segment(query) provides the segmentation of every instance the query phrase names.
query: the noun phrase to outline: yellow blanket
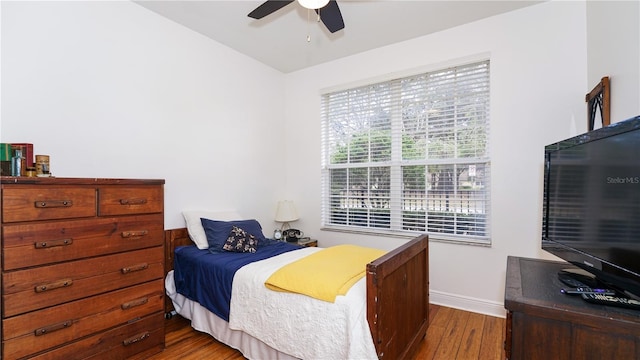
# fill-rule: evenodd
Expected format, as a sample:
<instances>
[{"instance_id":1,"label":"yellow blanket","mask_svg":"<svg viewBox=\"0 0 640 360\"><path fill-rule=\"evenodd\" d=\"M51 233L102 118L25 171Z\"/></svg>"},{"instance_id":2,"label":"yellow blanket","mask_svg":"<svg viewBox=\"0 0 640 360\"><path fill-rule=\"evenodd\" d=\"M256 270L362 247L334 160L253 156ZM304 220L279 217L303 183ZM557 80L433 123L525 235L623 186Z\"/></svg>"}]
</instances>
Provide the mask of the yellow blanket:
<instances>
[{"instance_id":1,"label":"yellow blanket","mask_svg":"<svg viewBox=\"0 0 640 360\"><path fill-rule=\"evenodd\" d=\"M353 245L339 245L320 250L301 259L284 266L272 274L265 283L267 288L278 291L298 293L329 302L334 302L337 295L345 295L354 284L365 275L366 264L383 255L386 251Z\"/></svg>"}]
</instances>

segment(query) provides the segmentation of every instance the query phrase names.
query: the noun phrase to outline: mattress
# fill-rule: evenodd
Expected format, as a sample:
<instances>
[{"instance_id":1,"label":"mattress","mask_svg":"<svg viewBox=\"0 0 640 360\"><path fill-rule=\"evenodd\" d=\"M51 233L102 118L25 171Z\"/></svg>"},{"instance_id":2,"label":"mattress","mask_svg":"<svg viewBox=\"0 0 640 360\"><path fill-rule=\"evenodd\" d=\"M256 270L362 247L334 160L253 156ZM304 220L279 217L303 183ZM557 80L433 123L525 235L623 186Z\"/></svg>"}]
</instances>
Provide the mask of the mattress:
<instances>
[{"instance_id":1,"label":"mattress","mask_svg":"<svg viewBox=\"0 0 640 360\"><path fill-rule=\"evenodd\" d=\"M269 276L280 267L321 249L317 248L303 248L244 265L237 270L233 278L228 323L217 316L208 309L203 313L202 308L206 309L204 305L176 292L172 271L167 277L167 293L171 298L178 313L192 320L192 326L198 330L210 333L217 339L241 351L247 358L356 359L378 359L366 318L366 279L362 278L343 296L339 295L333 303L316 299L303 295L273 291L266 288L263 284ZM245 346L242 342L221 338L227 331L235 336L254 339L264 348L274 351L269 357L262 353L254 354L251 349L256 346L254 341ZM204 324L217 323L212 316L228 325L226 332L209 329ZM209 291L215 291L215 286L210 286Z\"/></svg>"}]
</instances>

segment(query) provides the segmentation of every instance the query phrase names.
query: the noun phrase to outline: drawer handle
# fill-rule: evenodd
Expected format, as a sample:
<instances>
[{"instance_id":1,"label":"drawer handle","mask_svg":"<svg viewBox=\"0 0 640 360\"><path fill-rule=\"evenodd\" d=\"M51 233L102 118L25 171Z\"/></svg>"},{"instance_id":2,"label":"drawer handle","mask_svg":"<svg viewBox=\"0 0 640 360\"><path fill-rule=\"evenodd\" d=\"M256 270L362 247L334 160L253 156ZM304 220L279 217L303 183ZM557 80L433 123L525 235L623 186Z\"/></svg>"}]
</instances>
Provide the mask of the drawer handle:
<instances>
[{"instance_id":1,"label":"drawer handle","mask_svg":"<svg viewBox=\"0 0 640 360\"><path fill-rule=\"evenodd\" d=\"M146 263L143 263L139 264L133 265L129 267L122 268L121 271L122 274L126 274L132 272L144 270L148 268L148 264Z\"/></svg>"},{"instance_id":2,"label":"drawer handle","mask_svg":"<svg viewBox=\"0 0 640 360\"><path fill-rule=\"evenodd\" d=\"M146 304L148 302L148 298L147 297L143 297L143 298L138 299L130 301L131 302L124 303L121 305L121 309L124 310L130 309L130 308Z\"/></svg>"},{"instance_id":3,"label":"drawer handle","mask_svg":"<svg viewBox=\"0 0 640 360\"><path fill-rule=\"evenodd\" d=\"M63 322L46 326L35 330L34 332L35 336L39 336L47 334L52 332L70 327L73 323L72 320L68 320Z\"/></svg>"},{"instance_id":4,"label":"drawer handle","mask_svg":"<svg viewBox=\"0 0 640 360\"><path fill-rule=\"evenodd\" d=\"M148 230L140 230L138 231L124 231L121 233L121 237L124 238L139 237L144 236L148 234Z\"/></svg>"},{"instance_id":5,"label":"drawer handle","mask_svg":"<svg viewBox=\"0 0 640 360\"><path fill-rule=\"evenodd\" d=\"M144 340L150 336L150 334L148 331L130 338L126 339L123 341L123 345L126 346L131 345L140 341Z\"/></svg>"},{"instance_id":6,"label":"drawer handle","mask_svg":"<svg viewBox=\"0 0 640 360\"><path fill-rule=\"evenodd\" d=\"M71 286L73 284L73 280L71 279L64 279L51 283L34 286L34 292L39 293L52 290Z\"/></svg>"},{"instance_id":7,"label":"drawer handle","mask_svg":"<svg viewBox=\"0 0 640 360\"><path fill-rule=\"evenodd\" d=\"M61 246L67 246L72 244L73 240L69 238L70 239L51 240L49 241L35 242L34 245L36 249L41 249L54 247Z\"/></svg>"},{"instance_id":8,"label":"drawer handle","mask_svg":"<svg viewBox=\"0 0 640 360\"><path fill-rule=\"evenodd\" d=\"M146 198L134 198L132 199L120 199L120 201L119 201L121 205L140 205L148 203Z\"/></svg>"},{"instance_id":9,"label":"drawer handle","mask_svg":"<svg viewBox=\"0 0 640 360\"><path fill-rule=\"evenodd\" d=\"M46 201L35 201L33 205L37 208L49 208L66 207L70 207L73 205L73 201L69 200L50 200Z\"/></svg>"}]
</instances>

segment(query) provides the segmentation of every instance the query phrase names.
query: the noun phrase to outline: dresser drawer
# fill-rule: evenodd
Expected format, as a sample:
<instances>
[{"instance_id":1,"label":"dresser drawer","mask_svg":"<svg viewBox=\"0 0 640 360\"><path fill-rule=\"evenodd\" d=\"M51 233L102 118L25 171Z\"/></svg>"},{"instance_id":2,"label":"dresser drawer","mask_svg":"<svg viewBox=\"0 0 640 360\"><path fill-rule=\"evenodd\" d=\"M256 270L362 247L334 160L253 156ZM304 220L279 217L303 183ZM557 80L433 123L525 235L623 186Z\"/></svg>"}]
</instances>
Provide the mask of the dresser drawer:
<instances>
[{"instance_id":1,"label":"dresser drawer","mask_svg":"<svg viewBox=\"0 0 640 360\"><path fill-rule=\"evenodd\" d=\"M128 358L137 353L150 348L155 347L158 353L164 349L164 318L162 313L158 313L146 317L137 321L107 331L63 346L39 355L28 358L32 360L86 359L105 360L119 360ZM100 347L95 345L100 343Z\"/></svg>"},{"instance_id":2,"label":"dresser drawer","mask_svg":"<svg viewBox=\"0 0 640 360\"><path fill-rule=\"evenodd\" d=\"M3 316L7 317L55 305L156 279L160 279L164 276L162 247L157 247L105 256L41 267L2 273L2 281Z\"/></svg>"},{"instance_id":3,"label":"dresser drawer","mask_svg":"<svg viewBox=\"0 0 640 360\"><path fill-rule=\"evenodd\" d=\"M151 314L161 312L163 308L163 280L159 279L151 282L80 300L9 318L3 320L3 359L16 359L40 352L113 327L124 325ZM133 303L138 304L134 306L126 305ZM133 336L137 334L130 333L126 335Z\"/></svg>"},{"instance_id":4,"label":"dresser drawer","mask_svg":"<svg viewBox=\"0 0 640 360\"><path fill-rule=\"evenodd\" d=\"M134 186L122 187L112 186L114 187L105 186L98 189L99 206L98 209L99 216L124 215L132 214L159 213L163 211L163 188L158 186Z\"/></svg>"},{"instance_id":5,"label":"dresser drawer","mask_svg":"<svg viewBox=\"0 0 640 360\"><path fill-rule=\"evenodd\" d=\"M4 186L2 192L2 223L26 221L58 219L84 217L92 217L96 215L96 192L94 187L37 186L29 187L22 185Z\"/></svg>"},{"instance_id":6,"label":"dresser drawer","mask_svg":"<svg viewBox=\"0 0 640 360\"><path fill-rule=\"evenodd\" d=\"M78 259L94 256L163 245L163 215L161 214L79 220L6 225L2 227L2 234L4 246L4 258L3 267L5 271L28 267Z\"/></svg>"}]
</instances>

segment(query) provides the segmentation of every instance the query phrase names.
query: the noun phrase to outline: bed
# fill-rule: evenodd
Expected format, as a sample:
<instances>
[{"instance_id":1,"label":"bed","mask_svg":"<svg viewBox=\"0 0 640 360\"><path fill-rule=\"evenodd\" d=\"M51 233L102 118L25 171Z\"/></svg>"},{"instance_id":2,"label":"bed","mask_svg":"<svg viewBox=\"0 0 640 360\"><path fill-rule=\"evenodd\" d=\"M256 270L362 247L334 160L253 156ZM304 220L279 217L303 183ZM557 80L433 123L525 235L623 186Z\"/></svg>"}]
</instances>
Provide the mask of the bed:
<instances>
[{"instance_id":1,"label":"bed","mask_svg":"<svg viewBox=\"0 0 640 360\"><path fill-rule=\"evenodd\" d=\"M361 284L353 287L362 287L366 320L376 356L380 359L402 359L409 358L414 354L425 335L428 325L429 294L428 289L428 236L421 235L367 264L366 275ZM299 358L270 345L268 339L261 339L259 335L230 328L229 323L197 303L176 292L173 277L175 249L181 246L193 246L186 228L165 230L165 265L167 298L165 304L165 310L169 317L174 311L190 320L194 329L209 333L218 340L241 351L247 358L292 359ZM308 336L301 335L296 341L296 346L304 347L306 342L313 341L315 334ZM359 347L369 344L354 344Z\"/></svg>"}]
</instances>

